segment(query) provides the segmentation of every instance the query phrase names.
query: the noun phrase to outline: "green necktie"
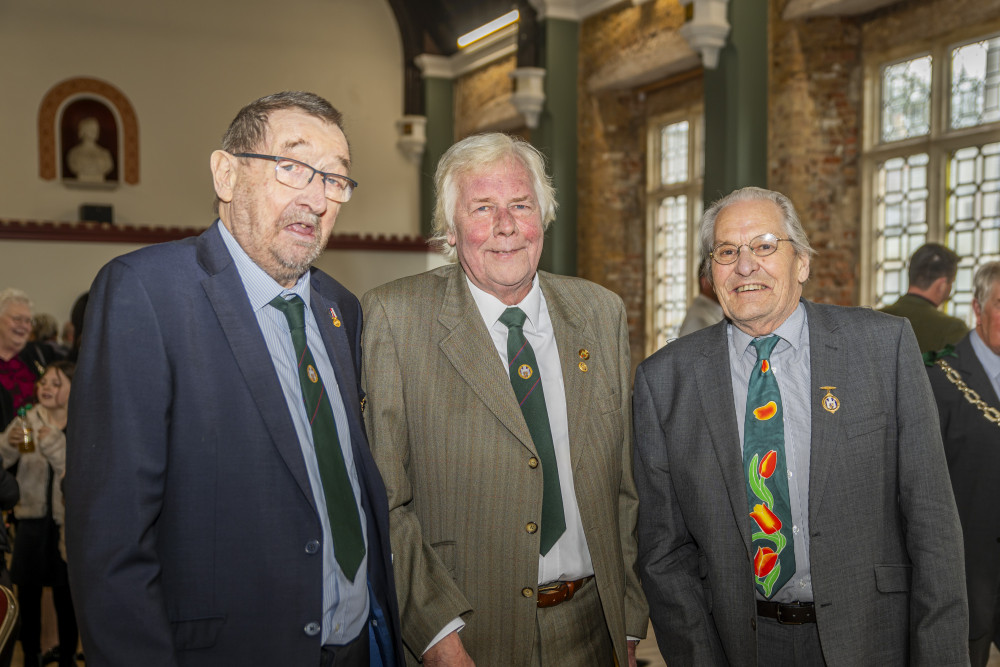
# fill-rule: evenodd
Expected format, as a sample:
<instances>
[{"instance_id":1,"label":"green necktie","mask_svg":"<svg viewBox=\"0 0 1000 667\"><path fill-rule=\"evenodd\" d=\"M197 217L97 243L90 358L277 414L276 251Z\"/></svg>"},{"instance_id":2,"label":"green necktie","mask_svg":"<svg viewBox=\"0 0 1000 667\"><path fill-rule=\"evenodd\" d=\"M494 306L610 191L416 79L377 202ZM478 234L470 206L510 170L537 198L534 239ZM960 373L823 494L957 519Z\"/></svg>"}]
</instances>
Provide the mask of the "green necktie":
<instances>
[{"instance_id":1,"label":"green necktie","mask_svg":"<svg viewBox=\"0 0 1000 667\"><path fill-rule=\"evenodd\" d=\"M545 556L566 529L560 485L555 454L539 370L534 353L523 332L523 325L527 315L519 308L511 307L504 312L498 320L508 327L507 347L509 376L541 463L543 478L543 496L540 541L540 553Z\"/></svg>"},{"instance_id":2,"label":"green necktie","mask_svg":"<svg viewBox=\"0 0 1000 667\"><path fill-rule=\"evenodd\" d=\"M348 579L353 582L366 552L359 511L347 470L332 411L325 389L306 341L304 302L294 294L288 301L279 295L269 303L282 312L287 320L298 361L298 373L307 414L312 428L314 448L324 492L337 562Z\"/></svg>"},{"instance_id":3,"label":"green necktie","mask_svg":"<svg viewBox=\"0 0 1000 667\"><path fill-rule=\"evenodd\" d=\"M757 353L757 362L749 378L744 435L743 459L747 477L747 491L753 530L752 541L757 547L753 562L756 587L769 600L795 573L794 547L791 536L791 515L784 444L783 414L779 388L769 361L770 354L779 340L778 335L752 341Z\"/></svg>"}]
</instances>

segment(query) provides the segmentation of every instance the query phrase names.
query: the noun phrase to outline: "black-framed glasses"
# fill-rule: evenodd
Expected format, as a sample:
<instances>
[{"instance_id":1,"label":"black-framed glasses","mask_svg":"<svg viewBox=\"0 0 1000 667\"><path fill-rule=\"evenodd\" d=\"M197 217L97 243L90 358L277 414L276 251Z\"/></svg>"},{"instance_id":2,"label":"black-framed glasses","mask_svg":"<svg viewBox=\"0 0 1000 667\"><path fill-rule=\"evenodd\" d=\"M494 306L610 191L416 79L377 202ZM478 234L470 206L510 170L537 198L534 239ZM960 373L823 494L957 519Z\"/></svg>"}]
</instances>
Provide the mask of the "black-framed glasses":
<instances>
[{"instance_id":1,"label":"black-framed glasses","mask_svg":"<svg viewBox=\"0 0 1000 667\"><path fill-rule=\"evenodd\" d=\"M737 261L742 247L747 247L753 255L759 258L771 255L778 249L779 242L783 241L788 242L792 239L776 237L774 234L768 233L756 237L746 244L720 243L713 248L710 257L717 263L721 265L728 265Z\"/></svg>"},{"instance_id":2,"label":"black-framed glasses","mask_svg":"<svg viewBox=\"0 0 1000 667\"><path fill-rule=\"evenodd\" d=\"M276 162L275 173L276 179L281 183L295 189L305 189L311 182L316 174L320 174L324 184L324 193L327 199L339 203L345 203L351 199L354 189L358 187L358 183L351 178L338 174L321 171L303 162L285 157L253 153L235 153L233 157L262 159Z\"/></svg>"}]
</instances>

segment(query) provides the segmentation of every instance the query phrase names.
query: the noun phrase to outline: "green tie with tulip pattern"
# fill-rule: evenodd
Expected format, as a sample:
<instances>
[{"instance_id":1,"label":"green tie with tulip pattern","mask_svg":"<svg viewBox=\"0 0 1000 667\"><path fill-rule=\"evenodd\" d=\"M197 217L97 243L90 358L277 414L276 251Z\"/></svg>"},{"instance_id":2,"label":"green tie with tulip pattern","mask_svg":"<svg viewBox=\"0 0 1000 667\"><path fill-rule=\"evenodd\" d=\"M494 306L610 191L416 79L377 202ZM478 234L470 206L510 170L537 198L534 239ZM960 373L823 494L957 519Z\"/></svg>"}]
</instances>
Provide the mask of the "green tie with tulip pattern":
<instances>
[{"instance_id":1,"label":"green tie with tulip pattern","mask_svg":"<svg viewBox=\"0 0 1000 667\"><path fill-rule=\"evenodd\" d=\"M757 352L757 361L749 379L744 435L743 461L747 476L747 494L751 513L752 543L757 547L753 561L756 588L769 600L795 573L794 546L790 535L791 517L784 443L783 413L779 388L769 361L770 355L780 338L772 336L751 342Z\"/></svg>"},{"instance_id":2,"label":"green tie with tulip pattern","mask_svg":"<svg viewBox=\"0 0 1000 667\"><path fill-rule=\"evenodd\" d=\"M288 323L297 358L299 379L313 435L314 448L327 507L336 559L346 577L353 582L366 552L357 503L347 470L331 406L322 381L315 367L315 361L306 341L304 302L294 294L288 301L279 295L269 303L284 314Z\"/></svg>"},{"instance_id":3,"label":"green tie with tulip pattern","mask_svg":"<svg viewBox=\"0 0 1000 667\"><path fill-rule=\"evenodd\" d=\"M539 370L533 350L524 335L523 330L526 315L520 308L510 307L500 316L499 321L508 327L507 353L510 379L541 463L543 479L543 495L540 540L540 552L544 557L565 530L566 526L555 454Z\"/></svg>"}]
</instances>

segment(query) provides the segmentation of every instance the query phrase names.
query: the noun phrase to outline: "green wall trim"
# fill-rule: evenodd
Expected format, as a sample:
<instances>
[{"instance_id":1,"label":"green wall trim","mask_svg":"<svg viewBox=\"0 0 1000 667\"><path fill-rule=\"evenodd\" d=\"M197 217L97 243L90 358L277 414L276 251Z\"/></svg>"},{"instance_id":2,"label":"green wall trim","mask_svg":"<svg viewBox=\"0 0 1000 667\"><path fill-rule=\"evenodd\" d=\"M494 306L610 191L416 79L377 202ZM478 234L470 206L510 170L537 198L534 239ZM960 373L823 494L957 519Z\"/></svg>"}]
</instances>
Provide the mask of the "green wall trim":
<instances>
[{"instance_id":1,"label":"green wall trim","mask_svg":"<svg viewBox=\"0 0 1000 667\"><path fill-rule=\"evenodd\" d=\"M546 69L545 85L546 103L537 128L532 133L532 141L548 158L548 168L557 192L559 206L556 218L547 232L539 268L559 274L577 275L577 157L578 135L577 96L579 37L579 22L551 18L543 21L544 45L541 66Z\"/></svg>"},{"instance_id":2,"label":"green wall trim","mask_svg":"<svg viewBox=\"0 0 1000 667\"><path fill-rule=\"evenodd\" d=\"M705 171L703 197L706 207L712 202L738 188L750 185L767 187L768 30L768 0L729 0L729 21L732 27L725 47L720 53L718 69L706 69L704 75L705 119Z\"/></svg>"},{"instance_id":3,"label":"green wall trim","mask_svg":"<svg viewBox=\"0 0 1000 667\"><path fill-rule=\"evenodd\" d=\"M420 230L423 237L429 239L432 235L432 225L433 207L435 199L433 177L439 159L454 142L454 124L453 83L450 79L436 78L424 78L425 95L426 133L427 141L420 168Z\"/></svg>"}]
</instances>

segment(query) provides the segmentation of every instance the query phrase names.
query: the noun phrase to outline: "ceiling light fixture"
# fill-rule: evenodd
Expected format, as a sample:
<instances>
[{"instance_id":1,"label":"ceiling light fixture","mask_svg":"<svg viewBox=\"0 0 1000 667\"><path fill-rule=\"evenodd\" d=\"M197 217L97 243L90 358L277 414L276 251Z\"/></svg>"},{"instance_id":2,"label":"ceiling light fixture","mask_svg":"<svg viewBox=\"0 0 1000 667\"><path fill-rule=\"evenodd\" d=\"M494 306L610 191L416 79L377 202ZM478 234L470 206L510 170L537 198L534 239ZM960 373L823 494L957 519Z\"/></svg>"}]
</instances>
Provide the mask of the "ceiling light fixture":
<instances>
[{"instance_id":1,"label":"ceiling light fixture","mask_svg":"<svg viewBox=\"0 0 1000 667\"><path fill-rule=\"evenodd\" d=\"M457 43L458 47L462 48L507 26L515 22L519 19L519 13L516 9L458 38Z\"/></svg>"}]
</instances>

